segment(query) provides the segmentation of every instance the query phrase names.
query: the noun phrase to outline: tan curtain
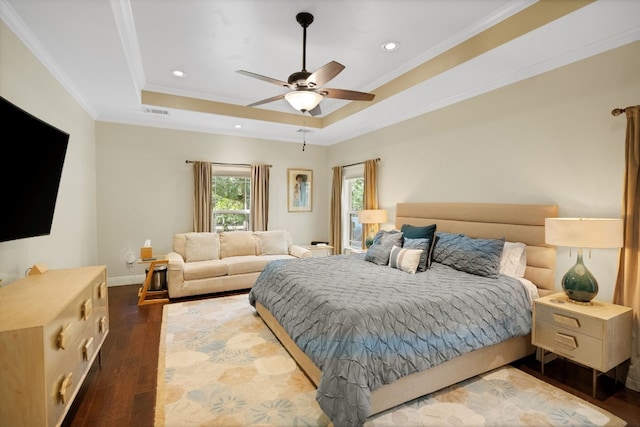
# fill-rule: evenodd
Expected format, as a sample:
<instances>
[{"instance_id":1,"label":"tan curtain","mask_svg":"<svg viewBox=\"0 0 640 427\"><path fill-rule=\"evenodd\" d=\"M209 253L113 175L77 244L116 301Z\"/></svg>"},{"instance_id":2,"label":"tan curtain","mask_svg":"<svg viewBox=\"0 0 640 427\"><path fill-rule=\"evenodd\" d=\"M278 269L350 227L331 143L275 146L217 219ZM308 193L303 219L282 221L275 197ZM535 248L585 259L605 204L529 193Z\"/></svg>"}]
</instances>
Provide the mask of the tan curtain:
<instances>
[{"instance_id":1,"label":"tan curtain","mask_svg":"<svg viewBox=\"0 0 640 427\"><path fill-rule=\"evenodd\" d=\"M212 166L210 162L193 161L194 187L194 206L193 227L195 232L207 232L211 231L212 201Z\"/></svg>"},{"instance_id":2,"label":"tan curtain","mask_svg":"<svg viewBox=\"0 0 640 427\"><path fill-rule=\"evenodd\" d=\"M626 108L627 125L625 149L625 167L623 199L624 243L620 256L618 273L614 295L614 303L633 308L633 339L631 363L626 382L627 387L636 391L640 391L640 197L639 193L640 189L640 105Z\"/></svg>"},{"instance_id":3,"label":"tan curtain","mask_svg":"<svg viewBox=\"0 0 640 427\"><path fill-rule=\"evenodd\" d=\"M268 227L269 193L269 174L270 172L269 165L261 164L253 164L251 170L251 207L252 231L266 231Z\"/></svg>"},{"instance_id":4,"label":"tan curtain","mask_svg":"<svg viewBox=\"0 0 640 427\"><path fill-rule=\"evenodd\" d=\"M333 246L333 253L337 255L342 253L343 246L342 241L342 190L343 168L342 166L337 166L333 168L332 190L331 197L331 211L330 216L331 228L330 245Z\"/></svg>"},{"instance_id":5,"label":"tan curtain","mask_svg":"<svg viewBox=\"0 0 640 427\"><path fill-rule=\"evenodd\" d=\"M374 209L378 209L377 170L377 159L364 161L364 194L363 207L365 210ZM375 235L379 229L379 224L363 224L362 229L362 248L366 247L365 243L367 238L370 236Z\"/></svg>"}]
</instances>

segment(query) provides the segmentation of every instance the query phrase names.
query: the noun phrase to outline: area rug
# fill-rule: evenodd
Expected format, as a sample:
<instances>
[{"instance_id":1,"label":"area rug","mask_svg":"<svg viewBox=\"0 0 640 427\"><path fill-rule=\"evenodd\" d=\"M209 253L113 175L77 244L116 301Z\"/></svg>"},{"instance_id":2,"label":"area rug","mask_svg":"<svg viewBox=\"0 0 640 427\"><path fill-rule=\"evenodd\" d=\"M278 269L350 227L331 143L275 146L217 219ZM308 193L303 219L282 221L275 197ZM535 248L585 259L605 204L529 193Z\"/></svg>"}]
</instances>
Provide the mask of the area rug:
<instances>
[{"instance_id":1,"label":"area rug","mask_svg":"<svg viewBox=\"0 0 640 427\"><path fill-rule=\"evenodd\" d=\"M326 426L331 424L315 400L315 388L249 304L247 294L164 305L160 344L155 425L159 427L209 426ZM555 426L625 426L623 420L583 400L510 366L505 366L371 417L365 426Z\"/></svg>"}]
</instances>

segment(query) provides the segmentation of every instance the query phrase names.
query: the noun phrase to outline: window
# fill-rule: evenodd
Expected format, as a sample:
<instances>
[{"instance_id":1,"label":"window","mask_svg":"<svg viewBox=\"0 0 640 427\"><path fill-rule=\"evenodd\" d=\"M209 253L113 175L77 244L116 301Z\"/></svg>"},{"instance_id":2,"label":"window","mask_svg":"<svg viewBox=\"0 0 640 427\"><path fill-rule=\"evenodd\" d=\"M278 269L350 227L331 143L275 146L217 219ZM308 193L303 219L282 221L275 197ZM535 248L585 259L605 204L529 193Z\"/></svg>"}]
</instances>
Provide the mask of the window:
<instances>
[{"instance_id":1,"label":"window","mask_svg":"<svg viewBox=\"0 0 640 427\"><path fill-rule=\"evenodd\" d=\"M250 206L250 195L251 187L250 170L245 168L228 168L216 167L213 172L212 183L212 224L216 232L239 230L247 231L251 229Z\"/></svg>"},{"instance_id":2,"label":"window","mask_svg":"<svg viewBox=\"0 0 640 427\"><path fill-rule=\"evenodd\" d=\"M364 208L363 202L364 198L364 171L362 166L358 167L351 167L343 172L342 216L343 241L346 243L344 247L362 249L362 226L359 222L357 213Z\"/></svg>"}]
</instances>

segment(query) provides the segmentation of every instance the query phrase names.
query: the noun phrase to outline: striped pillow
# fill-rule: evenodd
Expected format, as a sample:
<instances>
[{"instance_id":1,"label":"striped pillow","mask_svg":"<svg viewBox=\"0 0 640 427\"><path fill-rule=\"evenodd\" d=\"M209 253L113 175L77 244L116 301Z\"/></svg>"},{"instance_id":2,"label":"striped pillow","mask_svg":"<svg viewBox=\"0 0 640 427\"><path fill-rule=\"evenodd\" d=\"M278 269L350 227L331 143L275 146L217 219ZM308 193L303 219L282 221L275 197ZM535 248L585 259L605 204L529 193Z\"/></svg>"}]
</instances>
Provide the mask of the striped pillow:
<instances>
[{"instance_id":1,"label":"striped pillow","mask_svg":"<svg viewBox=\"0 0 640 427\"><path fill-rule=\"evenodd\" d=\"M418 249L410 249L399 247L394 245L391 251L390 256L389 266L411 274L415 274L419 264L421 255L425 251Z\"/></svg>"}]
</instances>

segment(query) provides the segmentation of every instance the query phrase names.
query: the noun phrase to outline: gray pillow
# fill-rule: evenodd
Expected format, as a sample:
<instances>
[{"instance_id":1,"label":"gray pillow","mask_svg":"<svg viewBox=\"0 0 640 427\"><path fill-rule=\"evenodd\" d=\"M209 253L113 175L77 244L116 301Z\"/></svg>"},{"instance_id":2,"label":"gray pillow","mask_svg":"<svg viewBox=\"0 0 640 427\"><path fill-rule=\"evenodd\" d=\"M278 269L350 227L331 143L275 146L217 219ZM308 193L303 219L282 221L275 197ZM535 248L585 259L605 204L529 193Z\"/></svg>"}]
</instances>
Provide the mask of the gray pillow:
<instances>
[{"instance_id":1,"label":"gray pillow","mask_svg":"<svg viewBox=\"0 0 640 427\"><path fill-rule=\"evenodd\" d=\"M468 273L488 277L497 277L499 274L500 260L504 245L505 239L490 239L472 238L463 234L455 234L440 232L436 234L436 244L434 249L433 258L434 261Z\"/></svg>"},{"instance_id":2,"label":"gray pillow","mask_svg":"<svg viewBox=\"0 0 640 427\"><path fill-rule=\"evenodd\" d=\"M394 245L400 247L402 246L403 233L394 230L390 231L380 230L373 239L373 244L368 249L365 256L365 260L380 265L388 265L390 253Z\"/></svg>"},{"instance_id":3,"label":"gray pillow","mask_svg":"<svg viewBox=\"0 0 640 427\"><path fill-rule=\"evenodd\" d=\"M427 257L428 249L430 246L430 239L426 238L410 238L404 237L403 248L414 249L418 249L422 250L419 263L417 270L418 272L422 272L426 271L427 267Z\"/></svg>"}]
</instances>

